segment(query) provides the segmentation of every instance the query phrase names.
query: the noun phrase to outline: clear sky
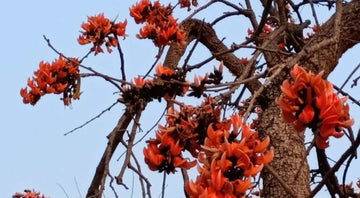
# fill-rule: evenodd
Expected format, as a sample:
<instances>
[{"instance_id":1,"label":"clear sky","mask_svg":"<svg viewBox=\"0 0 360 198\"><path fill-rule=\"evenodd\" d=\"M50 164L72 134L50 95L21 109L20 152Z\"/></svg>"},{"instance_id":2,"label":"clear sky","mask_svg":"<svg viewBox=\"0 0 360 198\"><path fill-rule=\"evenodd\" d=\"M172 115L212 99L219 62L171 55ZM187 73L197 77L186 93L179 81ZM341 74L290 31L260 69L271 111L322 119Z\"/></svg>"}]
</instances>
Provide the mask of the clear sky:
<instances>
[{"instance_id":1,"label":"clear sky","mask_svg":"<svg viewBox=\"0 0 360 198\"><path fill-rule=\"evenodd\" d=\"M134 1L112 0L97 1L91 0L83 0L73 1L67 0L54 2L42 0L30 1L0 0L0 14L1 28L0 35L2 45L0 49L1 66L0 81L3 91L0 98L1 109L0 114L0 158L2 162L0 166L0 197L10 197L15 192L21 192L25 189L34 189L52 197L66 197L65 191L69 197L84 197L93 175L98 162L101 157L107 142L106 136L116 124L124 109L123 105L118 105L87 126L66 137L63 134L93 117L112 104L118 98L118 94L113 93L117 90L111 85L100 78L87 78L82 80L82 91L81 100L73 102L72 107L64 107L58 96L45 96L38 102L36 106L24 105L18 91L26 86L26 81L38 67L39 62L43 60L51 62L58 57L47 45L43 38L45 34L57 49L68 56L81 57L87 52L90 46L79 46L76 40L79 34L81 24L87 17L103 12L107 18L120 20L128 19L127 33L129 36L122 42L122 48L125 54L127 79L145 74L154 60L157 50L150 41L140 41L134 37L139 28L128 14L128 9ZM120 78L119 58L115 51L110 55L106 53L88 59L83 63L101 72ZM353 49L339 62L340 66L330 77L336 85L340 85L355 66L360 63L359 47ZM145 131L150 128L162 113L164 107L154 102L148 106L141 120L141 128ZM157 197L160 192L162 175L144 170L148 168L144 165L143 170L153 184L153 197ZM167 192L182 192L182 180L170 175ZM137 176L127 171L125 181L130 187L134 177L134 197L140 197ZM359 160L355 161L348 178L354 181L360 174L355 167L360 167ZM119 173L123 158L118 162L113 160L111 172L115 175ZM231 23L218 24L223 27L219 33L219 37L226 36L229 28L233 27ZM354 131L360 127L356 119L359 115L359 108L353 105L352 111L355 119ZM208 52L199 50L194 63L209 56ZM340 147L331 146L329 150L334 159L338 158ZM360 98L358 88L352 89L348 86L344 89L351 92L355 98ZM131 195L131 190L125 190L117 185L118 190L126 195ZM135 152L141 153L143 146L135 146ZM107 186L106 197L113 197L112 193ZM330 139L336 144L342 146L341 140ZM115 158L121 154L122 150L115 153ZM213 7L211 11L216 12L218 7ZM206 19L214 17L206 14ZM181 177L179 172L176 176ZM249 53L245 51L244 56Z\"/></svg>"}]
</instances>

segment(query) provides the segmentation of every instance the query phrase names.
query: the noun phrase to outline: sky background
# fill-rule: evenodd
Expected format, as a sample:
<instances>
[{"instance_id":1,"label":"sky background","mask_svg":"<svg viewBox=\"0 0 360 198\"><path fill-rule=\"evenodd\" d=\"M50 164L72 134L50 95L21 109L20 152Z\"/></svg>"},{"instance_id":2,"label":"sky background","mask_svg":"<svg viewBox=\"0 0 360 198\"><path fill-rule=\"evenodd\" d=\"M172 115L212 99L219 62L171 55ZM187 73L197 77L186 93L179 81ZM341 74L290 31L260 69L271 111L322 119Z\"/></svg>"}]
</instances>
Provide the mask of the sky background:
<instances>
[{"instance_id":1,"label":"sky background","mask_svg":"<svg viewBox=\"0 0 360 198\"><path fill-rule=\"evenodd\" d=\"M128 20L126 32L129 36L121 43L125 56L127 80L145 74L155 59L157 51L150 41L140 41L134 37L140 27L136 25L128 14L129 8L135 1L113 0L98 1L86 0L53 2L42 0L28 1L0 0L0 12L1 28L0 35L2 45L0 49L1 66L0 81L3 90L0 99L1 110L0 115L0 160L0 197L10 197L15 192L21 192L25 189L34 189L52 197L84 197L107 142L106 136L116 124L124 109L123 105L118 105L88 125L67 136L63 134L87 121L115 102L118 96L116 88L99 78L84 78L81 84L83 93L79 101L73 101L72 107L64 107L59 96L46 95L34 106L23 104L18 91L26 86L26 81L38 67L39 62L43 60L50 62L59 57L47 45L43 38L45 34L56 49L70 57L82 57L91 46L79 46L76 40L79 34L81 24L88 17L102 12L107 17L119 21ZM107 53L89 57L84 63L98 71L116 77L120 77L119 55L115 51L111 54ZM355 66L360 63L360 47L355 47L342 57L336 70L330 77L333 83L339 86ZM236 38L236 42L242 41L249 25L243 17L235 17L233 21L226 20L216 26L219 37ZM156 102L149 104L141 120L141 128L146 132L162 114L164 106ZM153 184L153 197L159 197L162 175L148 171L145 165L141 168ZM180 173L168 177L166 192L182 192L182 183ZM347 145L344 141L331 139L328 153L336 160ZM124 181L129 187L134 186L133 197L140 197L138 181L137 176L127 171ZM217 4L208 11L197 16L209 21L220 15L221 5ZM200 46L189 64L200 62L211 55ZM349 170L348 181L355 181L360 175L356 167L360 167L359 160L356 160ZM356 118L359 117L359 107L351 105L352 116L355 120L354 131L358 130L360 125ZM116 176L121 168L123 157L119 161L113 160L111 164L111 173ZM349 85L344 88L356 98L360 98L358 88L350 89ZM117 190L128 197L132 192L116 185ZM321 19L328 17L326 9L317 8ZM249 51L241 50L235 53L240 57L248 57ZM230 31L235 27L244 28L242 36L236 31ZM106 185L105 197L113 197L112 193ZM212 62L204 68L209 71L218 62ZM134 152L141 153L143 145L139 145L134 148ZM183 10L174 16L183 17L187 12ZM115 153L114 159L121 155L123 148ZM226 39L225 43L230 44L234 40ZM304 8L303 13L307 14L309 9ZM143 162L142 157L137 158Z\"/></svg>"}]
</instances>

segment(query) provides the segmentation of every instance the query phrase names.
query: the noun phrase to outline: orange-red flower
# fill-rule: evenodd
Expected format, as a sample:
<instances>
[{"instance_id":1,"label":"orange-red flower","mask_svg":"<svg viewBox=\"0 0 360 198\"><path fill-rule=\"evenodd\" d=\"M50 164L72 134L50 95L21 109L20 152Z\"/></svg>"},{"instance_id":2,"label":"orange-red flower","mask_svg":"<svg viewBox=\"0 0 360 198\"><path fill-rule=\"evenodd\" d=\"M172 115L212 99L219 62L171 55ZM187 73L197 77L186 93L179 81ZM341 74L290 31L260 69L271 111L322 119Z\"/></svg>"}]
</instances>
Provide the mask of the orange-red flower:
<instances>
[{"instance_id":1,"label":"orange-red flower","mask_svg":"<svg viewBox=\"0 0 360 198\"><path fill-rule=\"evenodd\" d=\"M41 197L39 192L35 192L34 190L30 191L32 190L24 190L24 193L18 193L18 192L13 195L12 197L15 198L48 198L46 197L43 195L41 195Z\"/></svg>"},{"instance_id":2,"label":"orange-red flower","mask_svg":"<svg viewBox=\"0 0 360 198\"><path fill-rule=\"evenodd\" d=\"M192 5L196 7L198 5L197 0L192 0L190 3L190 0L179 0L180 8L182 8L187 7L189 12L191 10L190 7Z\"/></svg>"},{"instance_id":3,"label":"orange-red flower","mask_svg":"<svg viewBox=\"0 0 360 198\"><path fill-rule=\"evenodd\" d=\"M134 77L134 82L137 87L143 87L144 86L146 81L144 81L146 80L141 77L136 77L135 79Z\"/></svg>"},{"instance_id":4,"label":"orange-red flower","mask_svg":"<svg viewBox=\"0 0 360 198\"><path fill-rule=\"evenodd\" d=\"M246 65L248 63L248 59L246 58L240 58L241 63Z\"/></svg>"},{"instance_id":5,"label":"orange-red flower","mask_svg":"<svg viewBox=\"0 0 360 198\"><path fill-rule=\"evenodd\" d=\"M342 130L344 128L349 127L354 123L349 117L349 107L345 104L346 98L339 99L339 98L333 91L332 85L327 81L322 78L322 71L317 75L312 74L311 72L307 72L302 68L297 65L296 64L290 74L293 79L292 83L286 79L282 84L281 88L283 95L276 100L282 110L284 121L288 123L294 123L294 127L297 131L301 132L307 127L311 128L315 133L316 137L316 143L319 148L324 148L328 147L328 138L331 136L338 138L343 135Z\"/></svg>"},{"instance_id":6,"label":"orange-red flower","mask_svg":"<svg viewBox=\"0 0 360 198\"><path fill-rule=\"evenodd\" d=\"M285 46L285 43L279 43L278 46L279 51L280 50L284 50Z\"/></svg>"},{"instance_id":7,"label":"orange-red flower","mask_svg":"<svg viewBox=\"0 0 360 198\"><path fill-rule=\"evenodd\" d=\"M174 73L170 68L166 67L164 67L160 64L159 63L156 67L156 75L159 76L166 75L164 76L169 76L174 74Z\"/></svg>"},{"instance_id":8,"label":"orange-red flower","mask_svg":"<svg viewBox=\"0 0 360 198\"><path fill-rule=\"evenodd\" d=\"M110 47L117 47L117 36L125 36L125 30L127 23L127 21L116 23L112 22L108 19L104 17L104 14L99 14L96 16L92 16L88 17L88 22L81 25L81 26L84 31L80 32L83 33L79 36L78 41L79 44L84 45L89 43L93 43L91 50L95 52L95 55L103 51L101 47L105 42L107 50L110 54L111 50Z\"/></svg>"},{"instance_id":9,"label":"orange-red flower","mask_svg":"<svg viewBox=\"0 0 360 198\"><path fill-rule=\"evenodd\" d=\"M175 172L176 167L188 169L196 165L196 161L190 161L185 159L181 156L181 152L183 148L179 146L179 142L175 143L174 139L166 133L159 131L156 135L156 139L147 141L148 143L148 147L144 148L143 152L145 157L145 161L149 167L152 171L158 170L159 172L166 171L166 173Z\"/></svg>"},{"instance_id":10,"label":"orange-red flower","mask_svg":"<svg viewBox=\"0 0 360 198\"><path fill-rule=\"evenodd\" d=\"M263 140L259 140L256 132L251 131L249 126L242 124L240 116L238 114L231 117L228 121L231 122L233 130L231 132L227 120L220 123L209 125L207 136L203 145L204 150L199 154L198 159L203 165L202 167L198 167L199 175L194 183L191 181L186 184L186 190L190 197L205 197L209 196L224 197L244 197L247 190L251 189L252 185L250 181L251 178L261 171L263 165L269 163L273 157L273 150L266 151L269 141L268 137ZM237 136L241 128L241 139L237 140Z\"/></svg>"},{"instance_id":11,"label":"orange-red flower","mask_svg":"<svg viewBox=\"0 0 360 198\"><path fill-rule=\"evenodd\" d=\"M38 70L34 72L32 79L28 78L27 87L20 90L20 94L23 98L23 102L26 104L29 103L33 105L39 100L41 96L52 93L57 94L63 93L63 100L65 105L68 105L71 99L79 99L80 92L79 91L80 87L80 83L79 68L78 69L79 61L74 58L69 58L68 60L64 60L60 55L59 58L50 64L51 63L40 62ZM28 88L30 89L28 92Z\"/></svg>"},{"instance_id":12,"label":"orange-red flower","mask_svg":"<svg viewBox=\"0 0 360 198\"><path fill-rule=\"evenodd\" d=\"M183 45L185 41L184 40L185 33L178 25L176 20L172 17L172 7L160 5L159 1L155 1L153 4L147 0L142 0L130 8L130 14L134 19L136 23L145 23L145 25L141 28L137 37L141 39L147 38L153 40L154 44L159 47L161 46L168 45L174 42Z\"/></svg>"}]
</instances>

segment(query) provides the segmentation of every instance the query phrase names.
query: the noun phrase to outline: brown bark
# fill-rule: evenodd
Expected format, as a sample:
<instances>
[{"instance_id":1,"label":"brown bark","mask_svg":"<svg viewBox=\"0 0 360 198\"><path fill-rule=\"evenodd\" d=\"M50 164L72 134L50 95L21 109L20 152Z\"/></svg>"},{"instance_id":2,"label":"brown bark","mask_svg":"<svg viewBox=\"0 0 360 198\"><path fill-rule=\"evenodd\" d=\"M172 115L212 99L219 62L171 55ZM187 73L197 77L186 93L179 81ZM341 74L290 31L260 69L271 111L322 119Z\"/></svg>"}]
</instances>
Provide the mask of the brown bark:
<instances>
[{"instance_id":1,"label":"brown bark","mask_svg":"<svg viewBox=\"0 0 360 198\"><path fill-rule=\"evenodd\" d=\"M267 108L263 112L258 129L259 133L263 135L265 134L269 136L271 140L271 146L274 150L274 158L270 165L285 182L290 189L299 197L305 197L310 193L309 182L309 170L306 158L306 151L304 145L304 139L302 135L294 130L289 124L285 124L282 119L280 110L278 106L275 102L275 98L279 95L279 89L277 83L266 89L267 94L266 96L269 101ZM287 193L282 185L276 180L272 174L264 170L262 174L263 182L263 197L292 197Z\"/></svg>"},{"instance_id":2,"label":"brown bark","mask_svg":"<svg viewBox=\"0 0 360 198\"><path fill-rule=\"evenodd\" d=\"M98 165L94 176L91 184L88 190L86 197L89 198L97 198L102 197L103 190L104 188L105 180L108 174L108 166L114 152L122 139L126 129L130 123L134 114L134 110L131 108L127 108L126 110L119 120L118 123L111 133L108 136L108 144Z\"/></svg>"},{"instance_id":3,"label":"brown bark","mask_svg":"<svg viewBox=\"0 0 360 198\"><path fill-rule=\"evenodd\" d=\"M289 69L284 68L285 71L280 74L265 90L263 94L265 96L267 104L263 104L264 110L259 127L259 133L270 136L271 141L271 145L274 149L275 153L274 159L270 164L277 172L279 176L285 180L287 184L295 193L299 197L307 197L309 194L309 175L307 163L303 163L306 156L303 139L292 127L282 121L280 110L274 101L281 93L279 88L280 84L287 76ZM341 55L354 45L360 41L360 1L354 1L343 6L343 12L341 16L339 35L339 40L336 36L336 31L334 31L335 21L340 18L336 14L328 20L306 44L300 52L290 57L271 57L274 55L268 54L267 61L272 60L268 64L274 66L282 64L288 64L288 68L297 63L315 72L324 71L324 76L327 76L336 66ZM275 180L273 176L264 170L262 176L264 180L263 197L291 197L284 189L279 182Z\"/></svg>"}]
</instances>

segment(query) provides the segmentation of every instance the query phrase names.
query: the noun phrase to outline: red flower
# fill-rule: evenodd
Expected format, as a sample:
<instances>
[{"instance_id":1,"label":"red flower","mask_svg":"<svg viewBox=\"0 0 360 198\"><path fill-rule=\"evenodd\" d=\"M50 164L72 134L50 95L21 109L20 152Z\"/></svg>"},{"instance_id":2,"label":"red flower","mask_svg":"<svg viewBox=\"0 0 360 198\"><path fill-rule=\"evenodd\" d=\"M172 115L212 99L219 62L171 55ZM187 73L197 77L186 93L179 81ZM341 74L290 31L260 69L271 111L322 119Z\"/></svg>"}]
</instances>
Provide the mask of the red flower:
<instances>
[{"instance_id":1,"label":"red flower","mask_svg":"<svg viewBox=\"0 0 360 198\"><path fill-rule=\"evenodd\" d=\"M176 167L188 169L196 165L196 161L191 161L191 162L186 159L182 158L181 153L183 148L179 146L179 142L175 143L174 139L166 133L159 131L156 135L156 140L148 140L148 148L144 148L143 152L145 157L145 161L149 167L152 171L158 170L159 172L166 171L167 173L174 172Z\"/></svg>"},{"instance_id":2,"label":"red flower","mask_svg":"<svg viewBox=\"0 0 360 198\"><path fill-rule=\"evenodd\" d=\"M143 87L145 84L145 80L141 77L136 77L135 79L134 77L134 82L137 87Z\"/></svg>"},{"instance_id":3,"label":"red flower","mask_svg":"<svg viewBox=\"0 0 360 198\"><path fill-rule=\"evenodd\" d=\"M116 36L125 36L125 28L127 24L126 20L122 23L120 22L116 24L108 19L104 17L104 14L99 14L96 16L88 17L88 23L83 23L81 26L84 31L81 31L82 35L79 36L78 41L79 44L84 45L89 43L93 43L91 50L95 52L95 55L99 53L99 52L103 52L101 46L105 43L107 50L110 54L111 50L110 47L117 47L117 40Z\"/></svg>"},{"instance_id":4,"label":"red flower","mask_svg":"<svg viewBox=\"0 0 360 198\"><path fill-rule=\"evenodd\" d=\"M30 89L30 91L27 90L27 87L20 90L20 94L23 98L23 102L26 104L29 103L33 105L39 100L41 96L52 93L57 94L63 93L64 98L63 99L65 106L69 103L71 98L74 99L78 99L80 94L79 92L80 84L79 67L78 69L79 61L73 57L68 60L64 60L60 55L59 58L50 64L48 63L40 62L38 70L34 72L34 77L28 79L27 85Z\"/></svg>"},{"instance_id":5,"label":"red flower","mask_svg":"<svg viewBox=\"0 0 360 198\"><path fill-rule=\"evenodd\" d=\"M280 50L284 50L285 46L285 44L283 43L279 43L278 46L279 51Z\"/></svg>"},{"instance_id":6,"label":"red flower","mask_svg":"<svg viewBox=\"0 0 360 198\"><path fill-rule=\"evenodd\" d=\"M285 80L282 85L281 88L283 95L276 100L282 110L284 121L289 123L294 122L294 127L298 132L303 131L307 127L311 128L315 133L316 137L316 143L319 148L324 148L328 147L328 138L331 136L338 138L344 134L341 132L344 127L349 127L354 123L349 117L349 107L344 104L346 98L339 99L337 95L333 91L332 85L327 81L322 79L322 71L316 76L310 72L307 72L302 68L297 65L296 64L290 74L294 80L292 82Z\"/></svg>"},{"instance_id":7,"label":"red flower","mask_svg":"<svg viewBox=\"0 0 360 198\"><path fill-rule=\"evenodd\" d=\"M155 1L153 4L146 0L142 0L138 3L137 3L130 8L130 14L134 19L136 23L145 23L145 25L141 28L137 37L141 39L147 38L153 40L154 44L159 47L171 44L171 43L176 42L181 45L185 44L184 38L185 34L182 29L178 26L177 21L173 18L172 14L172 8L170 5L166 7L167 6L160 5L159 1Z\"/></svg>"},{"instance_id":8,"label":"red flower","mask_svg":"<svg viewBox=\"0 0 360 198\"><path fill-rule=\"evenodd\" d=\"M189 12L191 10L190 7L192 3L193 6L197 6L198 5L197 0L192 0L192 1L190 4L190 0L179 0L180 7L182 8L187 7Z\"/></svg>"},{"instance_id":9,"label":"red flower","mask_svg":"<svg viewBox=\"0 0 360 198\"><path fill-rule=\"evenodd\" d=\"M248 62L247 58L240 58L241 63L246 65Z\"/></svg>"},{"instance_id":10,"label":"red flower","mask_svg":"<svg viewBox=\"0 0 360 198\"><path fill-rule=\"evenodd\" d=\"M160 64L159 63L156 67L156 75L159 76L166 75L164 76L169 76L174 74L174 73L170 68L166 67L164 67Z\"/></svg>"},{"instance_id":11,"label":"red flower","mask_svg":"<svg viewBox=\"0 0 360 198\"><path fill-rule=\"evenodd\" d=\"M186 186L186 190L190 197L214 196L219 197L244 197L248 189L252 188L250 178L260 172L263 167L263 165L269 163L273 157L273 150L267 151L265 150L269 143L269 138L265 138L263 141L259 140L256 132L251 131L249 127L241 123L241 119L239 115L233 115L228 121L224 121L220 123L209 125L206 139L203 146L204 150L198 155L198 159L203 165L202 167L198 167L198 172L200 173L195 182L187 182ZM237 135L240 128L242 132L241 140L234 139ZM227 124L229 120L232 124L234 130L230 133L230 128Z\"/></svg>"},{"instance_id":12,"label":"red flower","mask_svg":"<svg viewBox=\"0 0 360 198\"><path fill-rule=\"evenodd\" d=\"M43 195L40 196L40 193L38 192L33 191L29 190L24 190L25 193L15 193L13 196L13 198L48 198Z\"/></svg>"}]
</instances>

